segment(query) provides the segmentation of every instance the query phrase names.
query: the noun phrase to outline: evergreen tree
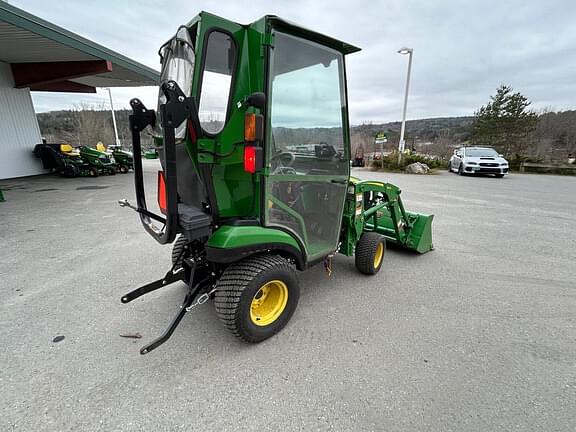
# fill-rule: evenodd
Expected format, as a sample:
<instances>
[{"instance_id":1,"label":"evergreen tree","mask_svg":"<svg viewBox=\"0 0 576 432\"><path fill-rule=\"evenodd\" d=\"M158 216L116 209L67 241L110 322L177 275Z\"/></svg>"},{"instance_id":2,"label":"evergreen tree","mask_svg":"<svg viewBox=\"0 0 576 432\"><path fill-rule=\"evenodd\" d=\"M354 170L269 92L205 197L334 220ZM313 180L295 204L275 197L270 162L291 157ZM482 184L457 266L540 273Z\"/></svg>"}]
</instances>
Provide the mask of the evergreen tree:
<instances>
[{"instance_id":1,"label":"evergreen tree","mask_svg":"<svg viewBox=\"0 0 576 432\"><path fill-rule=\"evenodd\" d=\"M495 95L490 97L490 101L475 112L475 116L471 126L473 142L480 145L489 145L510 156L522 156L528 144L528 135L536 126L539 116L533 111L528 109L530 101L519 92L513 93L512 87L502 84L497 90Z\"/></svg>"}]
</instances>

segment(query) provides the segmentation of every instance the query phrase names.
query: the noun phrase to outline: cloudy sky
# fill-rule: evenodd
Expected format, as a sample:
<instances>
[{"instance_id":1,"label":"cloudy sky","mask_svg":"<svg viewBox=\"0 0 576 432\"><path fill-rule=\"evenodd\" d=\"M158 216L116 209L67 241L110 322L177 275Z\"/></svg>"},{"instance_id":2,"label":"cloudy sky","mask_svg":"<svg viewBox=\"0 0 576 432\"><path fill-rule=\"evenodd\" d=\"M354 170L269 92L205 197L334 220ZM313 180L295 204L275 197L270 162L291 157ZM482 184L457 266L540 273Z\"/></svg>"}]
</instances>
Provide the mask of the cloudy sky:
<instances>
[{"instance_id":1,"label":"cloudy sky","mask_svg":"<svg viewBox=\"0 0 576 432\"><path fill-rule=\"evenodd\" d=\"M501 83L509 84L529 98L535 109L550 107L556 110L576 109L576 2L569 0L499 0L467 1L447 0L327 1L281 0L221 1L159 0L75 0L10 0L14 5L154 68L158 69L157 49L179 27L202 9L245 24L267 14L274 14L361 47L363 51L347 56L351 123L392 121L400 119L407 57L395 53L399 47L408 46L414 49L413 71L407 118L471 115ZM34 93L36 111L72 108L83 103L95 104L106 103L107 94L100 91L97 95ZM126 107L130 97L140 97L150 106L155 106L156 90L148 89L113 89L114 105Z\"/></svg>"}]
</instances>

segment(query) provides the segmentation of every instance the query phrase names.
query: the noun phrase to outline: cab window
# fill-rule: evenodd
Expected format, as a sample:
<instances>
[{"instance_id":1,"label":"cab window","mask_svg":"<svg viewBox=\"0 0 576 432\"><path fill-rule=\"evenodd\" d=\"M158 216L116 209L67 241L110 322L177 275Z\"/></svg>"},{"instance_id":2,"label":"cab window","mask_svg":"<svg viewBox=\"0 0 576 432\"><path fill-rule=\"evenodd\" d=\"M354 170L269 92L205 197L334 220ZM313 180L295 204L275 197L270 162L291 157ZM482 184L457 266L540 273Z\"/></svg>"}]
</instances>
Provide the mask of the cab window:
<instances>
[{"instance_id":1,"label":"cab window","mask_svg":"<svg viewBox=\"0 0 576 432\"><path fill-rule=\"evenodd\" d=\"M225 124L228 110L231 86L236 56L236 46L231 36L221 31L211 31L208 36L205 54L205 61L201 81L201 85L199 107L199 115L200 123L204 131L209 134L217 134L222 130Z\"/></svg>"}]
</instances>

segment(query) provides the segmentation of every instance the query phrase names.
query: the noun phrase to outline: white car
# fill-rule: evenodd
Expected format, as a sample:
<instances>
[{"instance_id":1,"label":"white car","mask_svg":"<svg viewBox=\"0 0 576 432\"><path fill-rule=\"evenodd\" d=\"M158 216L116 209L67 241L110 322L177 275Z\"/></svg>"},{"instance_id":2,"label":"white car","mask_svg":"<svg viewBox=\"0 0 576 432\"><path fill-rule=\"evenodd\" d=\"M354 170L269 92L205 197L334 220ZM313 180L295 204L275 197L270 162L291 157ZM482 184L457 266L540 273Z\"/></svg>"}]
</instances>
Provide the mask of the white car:
<instances>
[{"instance_id":1,"label":"white car","mask_svg":"<svg viewBox=\"0 0 576 432\"><path fill-rule=\"evenodd\" d=\"M496 177L501 178L508 174L509 168L508 161L501 156L498 152L491 148L487 147L462 147L454 151L448 165L448 170L452 172L456 172L460 175L471 174L494 174Z\"/></svg>"}]
</instances>

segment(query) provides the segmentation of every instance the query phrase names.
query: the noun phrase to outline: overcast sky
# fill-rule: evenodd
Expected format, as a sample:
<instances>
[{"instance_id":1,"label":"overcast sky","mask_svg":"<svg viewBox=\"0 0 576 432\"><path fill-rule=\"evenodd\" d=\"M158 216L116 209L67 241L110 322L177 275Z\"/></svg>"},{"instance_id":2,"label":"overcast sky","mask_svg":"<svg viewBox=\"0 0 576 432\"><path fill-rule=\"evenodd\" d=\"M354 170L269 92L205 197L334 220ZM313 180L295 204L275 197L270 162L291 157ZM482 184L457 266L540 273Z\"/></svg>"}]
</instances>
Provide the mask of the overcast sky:
<instances>
[{"instance_id":1,"label":"overcast sky","mask_svg":"<svg viewBox=\"0 0 576 432\"><path fill-rule=\"evenodd\" d=\"M483 104L501 83L509 84L529 98L535 109L550 107L556 110L576 109L576 2L569 0L486 0L470 2L460 0L314 1L293 0L287 1L252 0L248 1L158 0L62 0L58 1L32 0L10 0L12 4L156 69L159 68L157 53L159 46L173 35L179 25L188 21L202 9L241 23L248 23L266 14L273 14L361 47L363 51L347 56L350 112L353 124L371 121L376 123L399 120L408 58L395 52L405 45L414 49L413 69L408 108L408 119L432 117L471 115ZM99 91L98 95L32 93L37 112L75 107L82 103L98 104L107 101L107 95ZM131 97L140 97L148 106L155 106L156 90L137 89L113 89L114 104L126 108Z\"/></svg>"}]
</instances>

